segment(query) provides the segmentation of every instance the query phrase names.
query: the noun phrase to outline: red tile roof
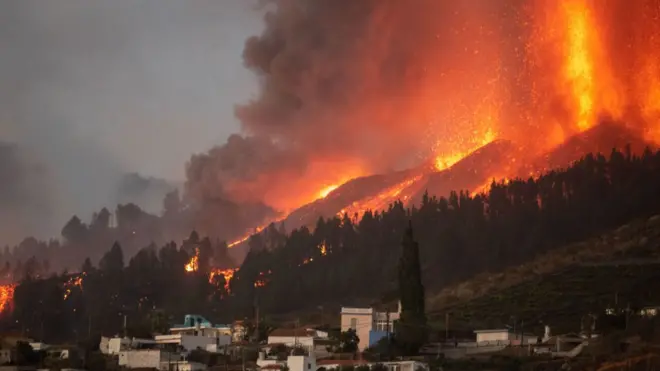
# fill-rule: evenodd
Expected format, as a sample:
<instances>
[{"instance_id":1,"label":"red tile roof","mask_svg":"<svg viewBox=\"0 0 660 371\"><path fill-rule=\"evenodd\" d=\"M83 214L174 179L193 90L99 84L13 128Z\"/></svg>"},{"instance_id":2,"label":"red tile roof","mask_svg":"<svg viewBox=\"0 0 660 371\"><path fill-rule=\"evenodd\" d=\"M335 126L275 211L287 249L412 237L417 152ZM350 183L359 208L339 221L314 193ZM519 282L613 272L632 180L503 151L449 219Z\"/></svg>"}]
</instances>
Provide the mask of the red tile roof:
<instances>
[{"instance_id":1,"label":"red tile roof","mask_svg":"<svg viewBox=\"0 0 660 371\"><path fill-rule=\"evenodd\" d=\"M282 365L276 364L269 364L271 365L267 365L260 368L262 370L280 370L284 367Z\"/></svg>"}]
</instances>

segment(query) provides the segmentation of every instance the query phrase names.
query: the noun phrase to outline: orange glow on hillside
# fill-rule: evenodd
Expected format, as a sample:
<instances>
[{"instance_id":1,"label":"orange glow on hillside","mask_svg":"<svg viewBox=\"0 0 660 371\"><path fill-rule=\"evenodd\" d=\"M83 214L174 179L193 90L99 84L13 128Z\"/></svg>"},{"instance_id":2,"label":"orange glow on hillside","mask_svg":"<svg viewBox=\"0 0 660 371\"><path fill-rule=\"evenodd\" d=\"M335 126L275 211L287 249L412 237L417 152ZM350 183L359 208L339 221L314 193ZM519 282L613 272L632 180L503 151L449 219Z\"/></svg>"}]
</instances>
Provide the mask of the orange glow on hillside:
<instances>
[{"instance_id":1,"label":"orange glow on hillside","mask_svg":"<svg viewBox=\"0 0 660 371\"><path fill-rule=\"evenodd\" d=\"M341 210L337 215L341 217L345 214L352 218L356 213L359 217L368 210L376 211L380 211L386 208L391 204L398 200L405 201L409 198L409 194L401 194L406 190L422 179L423 175L417 174L393 186L386 189L380 193L373 197L371 197L355 202L349 206Z\"/></svg>"},{"instance_id":2,"label":"orange glow on hillside","mask_svg":"<svg viewBox=\"0 0 660 371\"><path fill-rule=\"evenodd\" d=\"M476 150L489 143L495 140L496 136L494 132L490 127L478 138L474 138L468 143L466 148L458 152L456 152L446 155L437 156L434 161L435 170L440 171L445 170L449 168Z\"/></svg>"},{"instance_id":3,"label":"orange glow on hillside","mask_svg":"<svg viewBox=\"0 0 660 371\"><path fill-rule=\"evenodd\" d=\"M386 1L382 4L383 25L378 17L366 19L365 29L380 30L387 23L386 34L363 35L372 42L360 49L365 55L351 56L340 71L350 70L360 95L349 104L325 107L317 112L314 105L304 106L301 122L325 120L333 132L341 131L347 143L320 142L328 146L304 153L308 166L299 174L288 174L265 192L264 201L284 214L306 203L325 198L347 180L366 175L384 173L388 169L412 168L425 160L437 171L447 170L479 148L495 140L509 140L523 154L511 161L518 167L563 143L567 138L592 128L606 117L622 123L647 140L660 144L660 10L657 0L535 0L517 2L495 1L478 2L440 0L415 2L415 7ZM343 207L339 214L359 215L368 210L383 210L396 200L408 201L425 174L412 174L398 184ZM470 191L487 192L491 180L515 177L516 169L491 169L489 174L478 174L480 180L489 179L489 183ZM399 67L383 72L380 62L389 58L393 42L405 45ZM232 248L249 239L248 234L228 244ZM392 157L412 157L393 164ZM315 136L317 127L305 126ZM439 14L449 14L439 22ZM381 162L379 156L389 157Z\"/></svg>"},{"instance_id":4,"label":"orange glow on hillside","mask_svg":"<svg viewBox=\"0 0 660 371\"><path fill-rule=\"evenodd\" d=\"M510 180L509 178L505 177L493 177L474 189L471 193L471 197L474 197L480 194L488 194L494 182L497 184L505 184L503 185L509 184Z\"/></svg>"},{"instance_id":5,"label":"orange glow on hillside","mask_svg":"<svg viewBox=\"0 0 660 371\"><path fill-rule=\"evenodd\" d=\"M7 284L5 285L0 285L0 314L5 312L6 310L10 310L13 304L13 300L16 284Z\"/></svg>"},{"instance_id":6,"label":"orange glow on hillside","mask_svg":"<svg viewBox=\"0 0 660 371\"><path fill-rule=\"evenodd\" d=\"M335 184L336 185L331 185L324 188L319 192L319 198L323 198L327 197L327 195L339 187L339 185Z\"/></svg>"}]
</instances>

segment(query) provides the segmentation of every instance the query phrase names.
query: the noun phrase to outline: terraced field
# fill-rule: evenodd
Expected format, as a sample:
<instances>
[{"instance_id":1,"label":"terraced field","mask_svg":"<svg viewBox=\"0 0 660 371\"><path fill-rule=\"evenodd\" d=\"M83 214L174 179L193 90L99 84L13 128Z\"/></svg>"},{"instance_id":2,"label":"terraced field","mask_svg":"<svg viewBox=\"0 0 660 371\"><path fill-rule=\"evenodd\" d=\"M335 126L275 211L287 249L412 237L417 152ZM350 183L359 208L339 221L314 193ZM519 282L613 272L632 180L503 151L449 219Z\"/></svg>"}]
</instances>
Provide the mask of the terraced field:
<instances>
[{"instance_id":1,"label":"terraced field","mask_svg":"<svg viewBox=\"0 0 660 371\"><path fill-rule=\"evenodd\" d=\"M548 324L555 330L560 332L579 331L582 316L589 313L602 314L607 307L613 307L617 301L619 307L624 307L629 303L632 308L650 305L660 304L660 260L646 261L630 261L575 265L557 272L538 277L500 291L465 302L443 308L442 313L438 312L433 316L444 318L444 313L449 313L450 328L501 328L508 324L513 324L513 315L517 320L519 327L522 322L526 330L541 334L544 324Z\"/></svg>"}]
</instances>

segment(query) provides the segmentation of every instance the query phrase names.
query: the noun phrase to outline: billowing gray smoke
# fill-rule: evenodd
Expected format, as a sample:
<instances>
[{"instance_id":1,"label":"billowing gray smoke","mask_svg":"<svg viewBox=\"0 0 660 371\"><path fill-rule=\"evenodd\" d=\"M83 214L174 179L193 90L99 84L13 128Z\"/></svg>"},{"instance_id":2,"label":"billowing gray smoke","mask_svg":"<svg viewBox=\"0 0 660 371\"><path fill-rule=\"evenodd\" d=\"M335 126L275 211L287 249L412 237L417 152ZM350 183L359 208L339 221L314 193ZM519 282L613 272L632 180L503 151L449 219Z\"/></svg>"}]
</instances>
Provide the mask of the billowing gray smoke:
<instances>
[{"instance_id":1,"label":"billowing gray smoke","mask_svg":"<svg viewBox=\"0 0 660 371\"><path fill-rule=\"evenodd\" d=\"M0 197L13 203L0 205L3 215L22 215L32 227L19 232L17 224L4 224L0 234L0 245L17 243L19 238L30 235L42 238L58 237L64 224L75 214L85 222L89 222L93 212L105 207L113 211L117 202L135 202L148 212L159 213L162 209L162 182L146 182L138 177L123 177L127 173L137 173L183 183L185 163L193 152L210 146L235 131L238 126L232 112L233 103L247 98L253 78L241 64L240 54L244 40L259 29L260 16L251 9L250 0L206 1L153 0L133 1L80 0L48 2L36 0L0 1L0 142L11 143L21 155L40 166L47 178L37 178L34 184L25 179L0 179L0 183L21 184L10 188L22 190L20 198L12 191ZM28 162L0 158L4 162L9 161L24 174L33 174ZM47 204L47 208L36 208L26 204L25 198Z\"/></svg>"},{"instance_id":2,"label":"billowing gray smoke","mask_svg":"<svg viewBox=\"0 0 660 371\"><path fill-rule=\"evenodd\" d=\"M49 175L46 169L30 159L15 146L0 142L0 234L3 238L3 242L15 241L28 235L38 233L43 225L48 224L52 216L53 207L47 194L43 192L49 183Z\"/></svg>"},{"instance_id":3,"label":"billowing gray smoke","mask_svg":"<svg viewBox=\"0 0 660 371\"><path fill-rule=\"evenodd\" d=\"M247 40L243 54L245 64L259 79L261 89L254 99L236 107L236 115L242 123L243 136L234 136L224 145L191 159L187 172L187 193L190 201L200 209L221 201L236 205L247 202L257 205L264 204L278 210L290 208L313 198L323 186L345 179L347 173L353 176L408 166L423 159L441 138L449 148L457 132L470 132L473 123L463 117L481 108L469 104L481 101L497 73L500 29L487 24L502 7L479 0L456 1L450 0L266 0L265 31ZM233 220L231 214L209 213L210 220L199 220L198 224L210 223L217 232L219 220ZM494 97L499 91L491 91L487 95ZM293 200L291 194L301 195Z\"/></svg>"}]
</instances>

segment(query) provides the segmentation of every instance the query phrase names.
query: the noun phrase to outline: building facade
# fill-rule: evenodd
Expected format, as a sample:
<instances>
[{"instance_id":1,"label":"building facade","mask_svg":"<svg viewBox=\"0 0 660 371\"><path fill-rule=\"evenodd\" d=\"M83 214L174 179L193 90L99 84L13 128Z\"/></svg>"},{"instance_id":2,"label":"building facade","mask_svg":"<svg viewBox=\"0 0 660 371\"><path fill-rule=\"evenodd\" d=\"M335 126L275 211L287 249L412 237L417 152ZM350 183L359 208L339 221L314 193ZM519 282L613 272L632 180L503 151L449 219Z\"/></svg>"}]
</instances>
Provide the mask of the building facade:
<instances>
[{"instance_id":1,"label":"building facade","mask_svg":"<svg viewBox=\"0 0 660 371\"><path fill-rule=\"evenodd\" d=\"M526 334L514 333L508 329L490 329L486 330L478 330L474 331L476 335L476 344L486 344L503 343L510 344L514 343L521 344L535 344L538 340L538 336L531 334Z\"/></svg>"},{"instance_id":2,"label":"building facade","mask_svg":"<svg viewBox=\"0 0 660 371\"><path fill-rule=\"evenodd\" d=\"M144 368L159 369L162 363L173 362L179 361L180 357L158 349L154 349L150 350L134 350L120 351L118 354L118 364L123 367L130 368Z\"/></svg>"},{"instance_id":3,"label":"building facade","mask_svg":"<svg viewBox=\"0 0 660 371\"><path fill-rule=\"evenodd\" d=\"M291 347L300 347L310 352L314 351L316 341L319 339L327 339L327 331L320 334L314 329L299 328L297 329L277 329L271 332L268 337L267 341L268 345L281 344Z\"/></svg>"},{"instance_id":4,"label":"building facade","mask_svg":"<svg viewBox=\"0 0 660 371\"><path fill-rule=\"evenodd\" d=\"M399 320L400 316L400 304L397 312L378 312L371 308L341 307L341 331L344 332L350 329L355 331L359 339L358 350L363 351L384 337L389 333L394 333L394 323Z\"/></svg>"}]
</instances>

